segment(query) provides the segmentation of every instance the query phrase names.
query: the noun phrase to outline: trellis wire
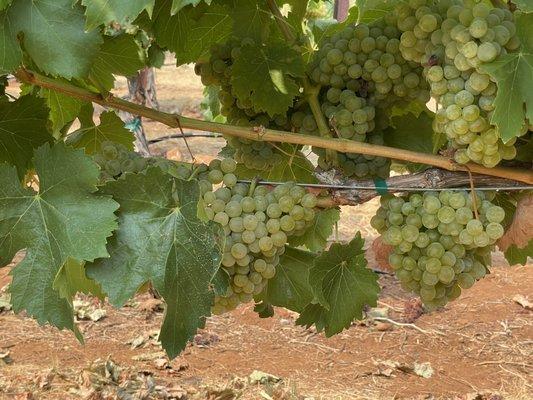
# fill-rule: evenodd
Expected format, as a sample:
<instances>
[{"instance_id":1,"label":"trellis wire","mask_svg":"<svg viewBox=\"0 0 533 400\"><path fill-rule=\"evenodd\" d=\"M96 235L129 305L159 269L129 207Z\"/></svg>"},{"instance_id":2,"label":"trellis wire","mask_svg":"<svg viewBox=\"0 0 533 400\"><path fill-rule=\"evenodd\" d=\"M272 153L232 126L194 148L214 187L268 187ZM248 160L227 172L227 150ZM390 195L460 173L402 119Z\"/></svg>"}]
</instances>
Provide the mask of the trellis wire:
<instances>
[{"instance_id":1,"label":"trellis wire","mask_svg":"<svg viewBox=\"0 0 533 400\"><path fill-rule=\"evenodd\" d=\"M377 186L347 185L323 184L305 183L295 182L296 185L301 186L315 188L350 190L376 190ZM436 191L459 190L470 190L470 187L459 187L437 188L406 187L401 187L387 186L387 190L392 191L408 191L412 192L421 191ZM498 187L476 187L475 190L483 191L508 190L533 190L533 185L528 186L520 186ZM265 181L259 180L256 184L277 186L285 184L287 182ZM251 183L251 180L237 180L241 183Z\"/></svg>"}]
</instances>

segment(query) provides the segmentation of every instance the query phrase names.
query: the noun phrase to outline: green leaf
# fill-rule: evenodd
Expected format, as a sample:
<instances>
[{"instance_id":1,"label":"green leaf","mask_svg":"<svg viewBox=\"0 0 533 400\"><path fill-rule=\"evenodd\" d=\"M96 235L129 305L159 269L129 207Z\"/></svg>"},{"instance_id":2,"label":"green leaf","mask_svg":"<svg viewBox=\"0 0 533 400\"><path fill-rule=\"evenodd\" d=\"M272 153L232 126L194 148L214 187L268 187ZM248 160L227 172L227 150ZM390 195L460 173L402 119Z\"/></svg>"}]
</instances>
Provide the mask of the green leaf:
<instances>
[{"instance_id":1,"label":"green leaf","mask_svg":"<svg viewBox=\"0 0 533 400\"><path fill-rule=\"evenodd\" d=\"M30 165L34 150L45 143L52 142L53 138L48 132L46 128L48 120L48 111L43 100L39 98L31 96L22 96L14 102L1 103L0 112L0 162L6 162L17 167L18 177L22 179Z\"/></svg>"},{"instance_id":2,"label":"green leaf","mask_svg":"<svg viewBox=\"0 0 533 400\"><path fill-rule=\"evenodd\" d=\"M314 165L298 150L296 146L276 144L277 147L281 148L284 152L282 160L267 170L263 171L246 168L243 164L239 164L237 168L238 175L244 179L251 179L258 176L265 180L272 181L291 181L303 183L316 183L317 180L314 174Z\"/></svg>"},{"instance_id":3,"label":"green leaf","mask_svg":"<svg viewBox=\"0 0 533 400\"><path fill-rule=\"evenodd\" d=\"M71 303L74 296L79 292L98 297L101 301L105 301L105 295L102 291L100 285L93 280L88 278L85 273L85 262L81 262L72 258L68 258L64 265L59 270L54 280L53 287L59 294L63 298Z\"/></svg>"},{"instance_id":4,"label":"green leaf","mask_svg":"<svg viewBox=\"0 0 533 400\"><path fill-rule=\"evenodd\" d=\"M225 42L231 34L232 28L230 13L229 9L221 5L212 5L208 7L202 3L196 7L188 6L182 9L176 15L171 15L172 0L157 0L154 10L152 27L157 43L161 46L175 52L178 65L194 62L208 55L212 45L218 43Z\"/></svg>"},{"instance_id":5,"label":"green leaf","mask_svg":"<svg viewBox=\"0 0 533 400\"><path fill-rule=\"evenodd\" d=\"M357 8L359 12L358 23L370 23L374 21L382 18L392 11L399 2L399 0L356 0L355 3Z\"/></svg>"},{"instance_id":6,"label":"green leaf","mask_svg":"<svg viewBox=\"0 0 533 400\"><path fill-rule=\"evenodd\" d=\"M211 2L211 0L173 0L172 4L171 13L173 15L175 14L183 8L189 5L196 6L203 1L205 1L205 3L209 5Z\"/></svg>"},{"instance_id":7,"label":"green leaf","mask_svg":"<svg viewBox=\"0 0 533 400\"><path fill-rule=\"evenodd\" d=\"M17 32L13 24L12 19L7 12L0 12L0 73L8 73L14 71L20 64L22 60L22 53L17 40Z\"/></svg>"},{"instance_id":8,"label":"green leaf","mask_svg":"<svg viewBox=\"0 0 533 400\"><path fill-rule=\"evenodd\" d=\"M145 282L151 282L167 303L165 318L160 335L163 346L170 357L176 356L193 336L198 328L204 325L205 317L209 316L214 296L210 285L220 265L220 250L215 238L213 225L198 220L199 187L196 181L182 181L164 173L161 169L154 167L141 174L127 174L124 178L103 186L100 192L111 196L120 203L118 230L107 246L112 258L98 260L86 267L88 276L100 283L112 304L122 306Z\"/></svg>"},{"instance_id":9,"label":"green leaf","mask_svg":"<svg viewBox=\"0 0 533 400\"><path fill-rule=\"evenodd\" d=\"M278 4L282 6L284 5L288 5L290 9L287 18L288 22L296 32L301 33L304 31L303 26L304 20L306 16L309 0L278 0Z\"/></svg>"},{"instance_id":10,"label":"green leaf","mask_svg":"<svg viewBox=\"0 0 533 400\"><path fill-rule=\"evenodd\" d=\"M240 38L250 38L260 42L266 41L269 37L271 25L273 21L272 14L268 8L266 2L259 2L255 0L232 0L228 2L231 4L231 15L233 19L233 35Z\"/></svg>"},{"instance_id":11,"label":"green leaf","mask_svg":"<svg viewBox=\"0 0 533 400\"><path fill-rule=\"evenodd\" d=\"M52 123L52 130L54 133L58 132L66 125L74 120L80 112L83 104L83 101L77 99L63 94L57 91L44 88L41 88L39 95L45 99L50 112L49 117Z\"/></svg>"},{"instance_id":12,"label":"green leaf","mask_svg":"<svg viewBox=\"0 0 533 400\"><path fill-rule=\"evenodd\" d=\"M124 34L114 37L105 37L103 44L95 59L89 76L102 87L107 90L113 89L115 79L113 75L119 75L128 77L133 75L144 66L144 60L142 51L132 35Z\"/></svg>"},{"instance_id":13,"label":"green leaf","mask_svg":"<svg viewBox=\"0 0 533 400\"><path fill-rule=\"evenodd\" d=\"M532 0L515 0L514 2L518 7L520 10L526 13L532 13L533 11L533 2L530 1Z\"/></svg>"},{"instance_id":14,"label":"green leaf","mask_svg":"<svg viewBox=\"0 0 533 400\"><path fill-rule=\"evenodd\" d=\"M323 325L327 336L331 336L349 327L353 320L362 318L363 309L365 305L375 306L380 288L377 282L378 276L368 268L363 249L364 241L359 234L348 244L334 243L327 252L322 253L314 262L310 272L309 278L317 304L313 304L306 307L297 323L307 325L311 323L317 324L317 329Z\"/></svg>"},{"instance_id":15,"label":"green leaf","mask_svg":"<svg viewBox=\"0 0 533 400\"><path fill-rule=\"evenodd\" d=\"M286 43L282 42L275 42L265 46L255 45L248 45L241 47L241 51L234 61L232 68L232 89L241 102L251 98L256 110L265 112L272 116L279 114L285 114L292 104L295 97L299 95L300 87L294 78L304 77L304 65L300 54Z\"/></svg>"},{"instance_id":16,"label":"green leaf","mask_svg":"<svg viewBox=\"0 0 533 400\"><path fill-rule=\"evenodd\" d=\"M0 11L1 11L8 7L12 2L12 0L0 0Z\"/></svg>"},{"instance_id":17,"label":"green leaf","mask_svg":"<svg viewBox=\"0 0 533 400\"><path fill-rule=\"evenodd\" d=\"M254 308L254 312L258 314L260 318L270 318L274 316L274 310L271 304L264 302L259 303L255 304Z\"/></svg>"},{"instance_id":18,"label":"green leaf","mask_svg":"<svg viewBox=\"0 0 533 400\"><path fill-rule=\"evenodd\" d=\"M7 16L12 24L12 34L16 35L20 31L24 32L23 46L36 64L43 71L52 75L60 75L66 78L76 77L81 78L87 76L101 41L99 32L95 31L85 32L85 20L82 7L78 5L72 5L72 0L17 0L7 11Z\"/></svg>"},{"instance_id":19,"label":"green leaf","mask_svg":"<svg viewBox=\"0 0 533 400\"><path fill-rule=\"evenodd\" d=\"M152 8L154 4L154 0L105 0L101 1L89 0L82 0L82 4L87 8L85 13L87 18L86 26L87 30L91 30L103 24L107 24L114 21L123 24L128 21L132 21L144 10L148 8Z\"/></svg>"},{"instance_id":20,"label":"green leaf","mask_svg":"<svg viewBox=\"0 0 533 400\"><path fill-rule=\"evenodd\" d=\"M517 28L517 34L522 43L520 51L502 56L493 62L481 65L481 70L488 73L496 80L498 88L494 103L495 109L490 122L497 126L504 143L522 134L526 118L533 122L533 92L530 87L533 80L533 45L532 41L533 33L533 14L517 14L516 20Z\"/></svg>"},{"instance_id":21,"label":"green leaf","mask_svg":"<svg viewBox=\"0 0 533 400\"><path fill-rule=\"evenodd\" d=\"M88 125L79 129L68 136L66 142L76 148L84 148L87 154L93 154L98 152L103 141L110 141L124 145L128 150L134 150L134 134L124 127L124 122L119 118L115 112L111 111L105 111L100 116L100 123L98 126L94 125Z\"/></svg>"},{"instance_id":22,"label":"green leaf","mask_svg":"<svg viewBox=\"0 0 533 400\"><path fill-rule=\"evenodd\" d=\"M34 163L40 186L39 192L21 185L14 168L7 165L0 165L0 265L4 266L10 262L18 250L26 249L26 256L12 271L13 279L10 288L14 310L18 312L24 310L41 324L48 322L60 328L75 329L71 305L52 287L59 271L69 258L91 261L99 257L107 257L106 241L116 227L114 212L119 206L110 198L95 194L99 173L97 165L81 151L69 148L60 142L51 148L47 143L35 151Z\"/></svg>"},{"instance_id":23,"label":"green leaf","mask_svg":"<svg viewBox=\"0 0 533 400\"><path fill-rule=\"evenodd\" d=\"M515 244L511 245L504 253L505 257L510 265L520 264L523 265L527 265L528 259L533 257L533 239L531 239L526 247L522 248L518 248Z\"/></svg>"},{"instance_id":24,"label":"green leaf","mask_svg":"<svg viewBox=\"0 0 533 400\"><path fill-rule=\"evenodd\" d=\"M333 232L333 229L340 218L340 211L335 208L318 211L312 225L307 229L303 235L299 236L293 236L289 238L289 244L293 246L305 246L310 250L316 252L324 250L327 247L328 239Z\"/></svg>"},{"instance_id":25,"label":"green leaf","mask_svg":"<svg viewBox=\"0 0 533 400\"><path fill-rule=\"evenodd\" d=\"M312 301L313 297L313 292L309 282L309 272L316 254L289 247L287 247L285 252L280 259L280 263L276 268L276 274L273 278L269 280L267 285L261 294L255 300L260 300L264 303L289 309L293 311L300 312L304 309L306 305Z\"/></svg>"}]
</instances>

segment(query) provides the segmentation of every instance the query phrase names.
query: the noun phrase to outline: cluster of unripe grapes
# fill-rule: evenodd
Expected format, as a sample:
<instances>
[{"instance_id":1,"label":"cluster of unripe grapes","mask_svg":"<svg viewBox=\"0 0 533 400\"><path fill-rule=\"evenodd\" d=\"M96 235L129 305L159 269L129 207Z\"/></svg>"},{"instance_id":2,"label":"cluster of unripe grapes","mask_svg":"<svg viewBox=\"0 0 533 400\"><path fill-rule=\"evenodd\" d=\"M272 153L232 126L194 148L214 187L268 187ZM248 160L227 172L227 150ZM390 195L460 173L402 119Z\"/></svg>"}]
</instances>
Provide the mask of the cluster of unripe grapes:
<instances>
[{"instance_id":1,"label":"cluster of unripe grapes","mask_svg":"<svg viewBox=\"0 0 533 400\"><path fill-rule=\"evenodd\" d=\"M93 156L94 161L99 165L101 171L100 176L100 181L106 181L120 177L123 173L136 173L140 172L146 168L148 164L148 160L137 153L127 149L124 145L110 141L104 141L101 145L99 152Z\"/></svg>"},{"instance_id":2,"label":"cluster of unripe grapes","mask_svg":"<svg viewBox=\"0 0 533 400\"><path fill-rule=\"evenodd\" d=\"M490 125L497 88L496 84L489 75L482 71L483 64L491 62L508 52L516 51L519 47L513 15L508 9L492 8L482 2L455 0L434 1L428 0L411 0L398 5L395 12L398 17L398 27L401 32L400 50L404 58L417 62L424 66L424 76L430 84L431 96L437 100L438 108L434 125L436 131L446 134L455 151L455 160L460 163L472 161L482 164L487 167L495 167L502 159L509 160L516 156L515 139L504 144L496 128Z\"/></svg>"},{"instance_id":3,"label":"cluster of unripe grapes","mask_svg":"<svg viewBox=\"0 0 533 400\"><path fill-rule=\"evenodd\" d=\"M225 242L221 265L231 278L227 293L223 296L216 296L213 313L220 314L233 309L241 303L250 301L265 288L267 281L274 277L280 257L284 252L288 237L295 235L302 235L314 220L317 198L302 187L292 183L286 183L271 189L266 186L238 182L235 172L236 164L234 159L227 158L222 160L215 159L209 165L204 167L198 176L207 218L222 226L225 236Z\"/></svg>"},{"instance_id":4,"label":"cluster of unripe grapes","mask_svg":"<svg viewBox=\"0 0 533 400\"><path fill-rule=\"evenodd\" d=\"M380 233L385 244L393 246L393 250L389 257L389 262L404 288L420 295L421 300L430 308L440 307L460 296L462 289L468 289L478 280L485 276L490 260L490 253L495 243L504 233L502 222L506 216L504 210L490 201L494 195L490 193L447 190L439 192L429 191L421 195L417 193L399 197L385 196L381 198L381 205L370 224Z\"/></svg>"},{"instance_id":5,"label":"cluster of unripe grapes","mask_svg":"<svg viewBox=\"0 0 533 400\"><path fill-rule=\"evenodd\" d=\"M214 45L210 51L210 58L208 62L196 64L195 71L201 78L202 82L205 86L215 85L219 88L218 96L221 106L221 114L226 117L228 122L235 125L290 130L289 118L285 115L278 115L272 118L262 111L255 107L251 98L242 99L235 94L232 87L232 68L235 58L239 56L242 46L253 45L254 41L248 38L241 41L231 40L226 43ZM227 136L228 145L234 150L233 158L250 169L266 170L281 160L281 155L271 143Z\"/></svg>"}]
</instances>

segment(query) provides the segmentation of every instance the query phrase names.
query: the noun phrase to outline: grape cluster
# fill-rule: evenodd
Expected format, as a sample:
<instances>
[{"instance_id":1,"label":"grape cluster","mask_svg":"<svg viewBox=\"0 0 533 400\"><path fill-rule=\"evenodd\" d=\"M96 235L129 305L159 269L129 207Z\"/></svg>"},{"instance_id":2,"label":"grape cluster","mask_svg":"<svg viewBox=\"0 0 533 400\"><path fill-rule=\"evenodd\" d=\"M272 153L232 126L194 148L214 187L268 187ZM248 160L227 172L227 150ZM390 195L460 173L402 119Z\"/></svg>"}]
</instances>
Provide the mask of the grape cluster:
<instances>
[{"instance_id":1,"label":"grape cluster","mask_svg":"<svg viewBox=\"0 0 533 400\"><path fill-rule=\"evenodd\" d=\"M420 295L422 301L430 308L440 307L460 296L461 289L468 289L478 280L485 276L494 244L505 233L502 225L505 215L504 210L491 202L492 194L476 193L446 190L439 193L433 192L426 192L422 195L416 193L401 197L389 196L382 197L380 207L371 221L371 225L382 234L383 241L394 249L389 258L389 262L404 288Z\"/></svg>"},{"instance_id":2,"label":"grape cluster","mask_svg":"<svg viewBox=\"0 0 533 400\"><path fill-rule=\"evenodd\" d=\"M233 91L231 80L232 74L232 66L235 58L239 56L242 46L253 44L253 39L245 39L241 41L231 40L226 43L214 45L210 52L210 58L208 62L196 64L195 71L201 78L203 85L208 86L213 85L219 87L218 97L221 105L221 114L226 117L229 123L241 126L260 127L286 130L290 130L289 119L286 115L278 115L273 118L255 107L251 98L242 99L237 97ZM265 170L279 162L282 156L271 143L260 141L252 141L247 139L234 137L226 137L228 144L234 151L233 155L234 159L251 169Z\"/></svg>"},{"instance_id":3,"label":"grape cluster","mask_svg":"<svg viewBox=\"0 0 533 400\"><path fill-rule=\"evenodd\" d=\"M128 150L124 145L110 141L104 141L101 145L99 152L93 156L94 161L99 165L101 171L100 178L101 181L106 181L117 178L123 174L128 172L135 173L140 172L146 168L149 161L133 151Z\"/></svg>"},{"instance_id":4,"label":"grape cluster","mask_svg":"<svg viewBox=\"0 0 533 400\"><path fill-rule=\"evenodd\" d=\"M460 163L474 161L488 167L494 167L503 159L513 159L516 154L515 144L516 138L504 144L496 128L490 125L497 87L488 75L479 68L485 63L491 62L510 51L515 51L519 47L513 15L508 9L492 8L481 2L452 0L439 1L421 0L410 0L397 6L395 12L398 16L398 27L402 34L400 42L400 50L404 58L421 63L424 67L424 76L429 83L432 97L436 99L439 107L435 120L434 128L437 132L446 134L455 151L455 160Z\"/></svg>"},{"instance_id":5,"label":"grape cluster","mask_svg":"<svg viewBox=\"0 0 533 400\"><path fill-rule=\"evenodd\" d=\"M237 161L229 159L213 160L208 167L199 177L207 218L221 225L225 234L225 245L221 264L230 277L230 285L225 296L216 296L213 312L217 315L235 308L238 304L250 301L263 290L268 280L274 277L280 256L284 253L288 237L292 235L302 235L315 218L316 197L303 188L292 183L288 183L278 186L271 190L266 186L256 186L252 184L238 183L235 173Z\"/></svg>"}]
</instances>

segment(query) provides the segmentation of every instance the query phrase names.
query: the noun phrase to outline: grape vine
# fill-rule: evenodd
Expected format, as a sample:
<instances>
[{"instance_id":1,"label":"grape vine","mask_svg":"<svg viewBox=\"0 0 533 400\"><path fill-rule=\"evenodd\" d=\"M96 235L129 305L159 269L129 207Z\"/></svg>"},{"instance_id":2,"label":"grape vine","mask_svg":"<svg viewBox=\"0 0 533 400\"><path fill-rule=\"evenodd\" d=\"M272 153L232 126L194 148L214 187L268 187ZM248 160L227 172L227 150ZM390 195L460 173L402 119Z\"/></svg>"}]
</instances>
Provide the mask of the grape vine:
<instances>
[{"instance_id":1,"label":"grape vine","mask_svg":"<svg viewBox=\"0 0 533 400\"><path fill-rule=\"evenodd\" d=\"M378 276L368 267L359 233L348 243L327 243L341 215L338 204L356 204L381 195L381 205L370 223L393 249L388 260L403 288L419 296L428 310L444 307L489 272L490 255L509 226L517 205L533 184L531 168L533 105L531 98L533 11L527 4L512 10L502 3L471 0L421 0L357 2L343 23L335 23L325 10L272 1L243 3L233 8L229 2L152 0L127 2L17 0L0 4L0 266L7 266L18 251L25 250L25 259L13 268L10 289L14 312L25 311L39 322L73 330L79 338L71 302L78 291L105 297L119 308L149 283L164 298L166 311L159 339L170 357L178 355L209 315L229 312L242 303L254 302L260 317L268 316L276 305L299 313L298 324L317 327L329 336L348 328L354 319L363 318L365 306L375 306L379 292ZM162 64L163 50L175 54L178 65L192 64L206 89L212 122L159 111L123 100L112 93L116 76L130 76L143 67ZM152 119L174 128L222 133L228 146L208 165L141 156L133 151L133 136L113 109ZM510 261L527 262L532 245L514 248ZM93 102L107 108L95 123Z\"/></svg>"}]
</instances>

